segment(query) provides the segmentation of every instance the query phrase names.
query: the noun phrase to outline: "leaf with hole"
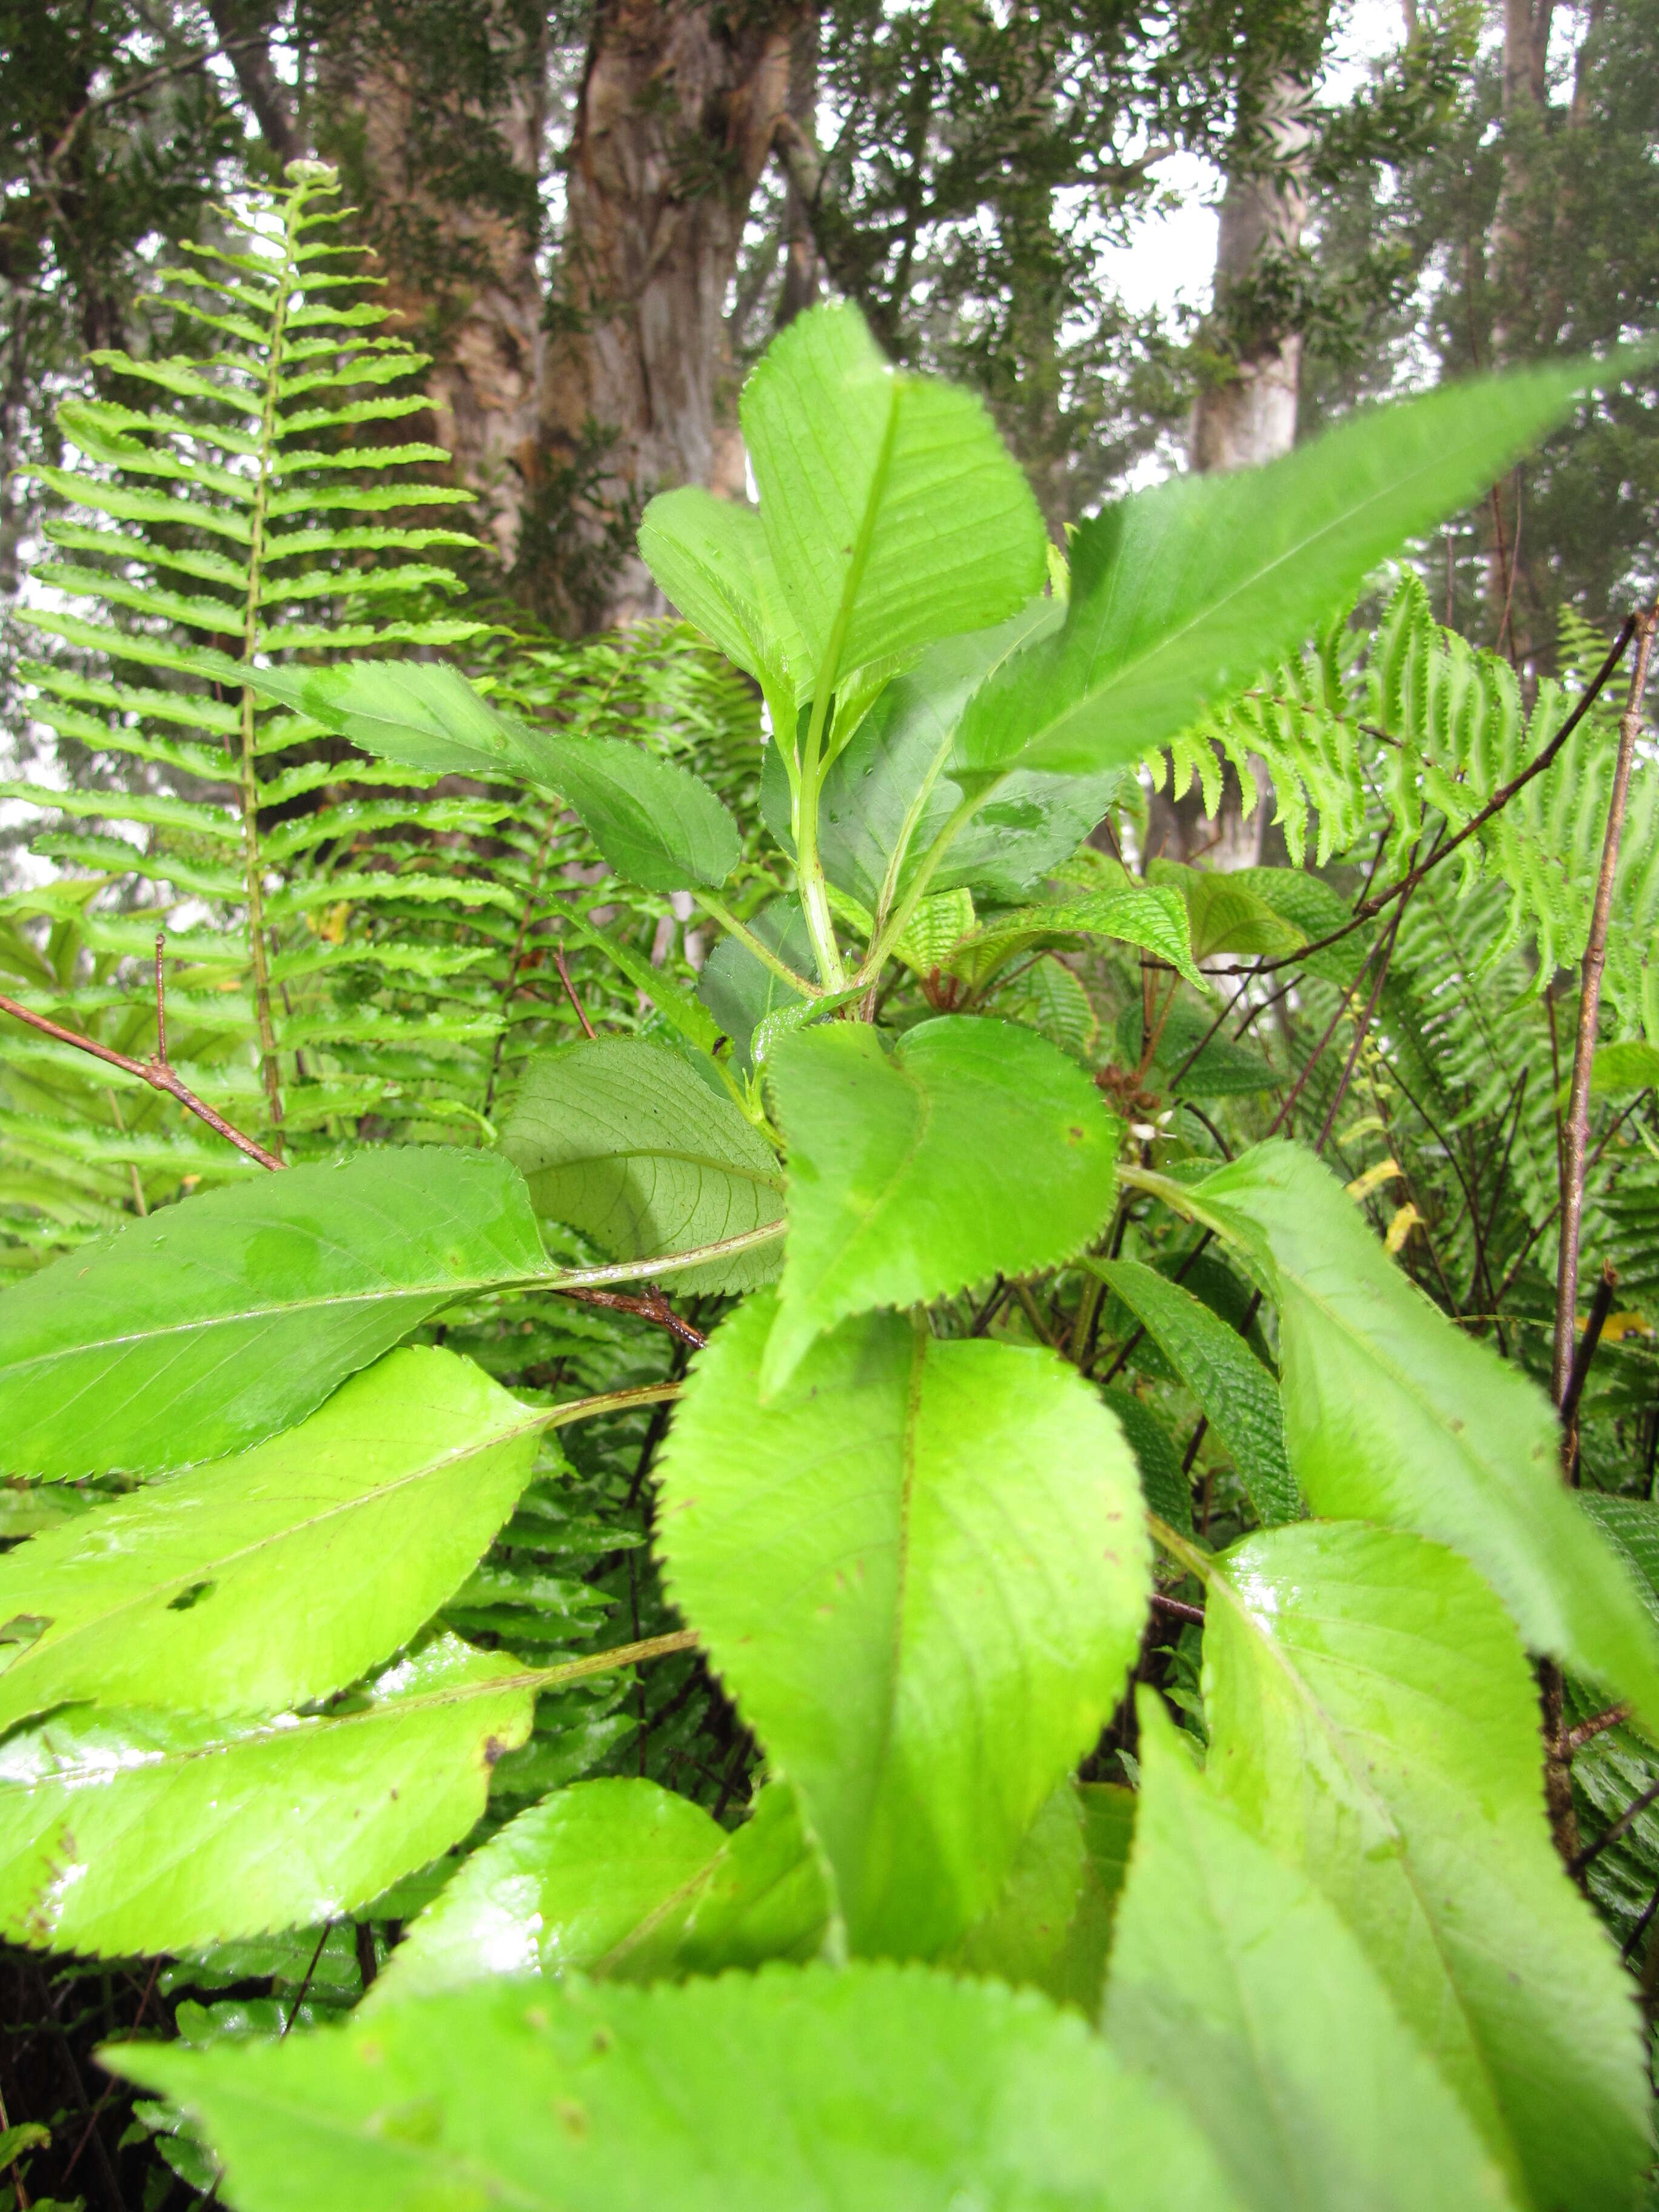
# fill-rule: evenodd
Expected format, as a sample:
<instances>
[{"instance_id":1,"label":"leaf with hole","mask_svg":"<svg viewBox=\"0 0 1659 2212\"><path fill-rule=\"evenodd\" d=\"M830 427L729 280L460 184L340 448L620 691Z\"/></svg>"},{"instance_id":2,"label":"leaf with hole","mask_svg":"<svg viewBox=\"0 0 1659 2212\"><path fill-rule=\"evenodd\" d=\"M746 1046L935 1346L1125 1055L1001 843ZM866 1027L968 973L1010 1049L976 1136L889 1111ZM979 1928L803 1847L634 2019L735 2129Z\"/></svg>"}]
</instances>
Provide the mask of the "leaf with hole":
<instances>
[{"instance_id":1,"label":"leaf with hole","mask_svg":"<svg viewBox=\"0 0 1659 2212\"><path fill-rule=\"evenodd\" d=\"M307 1420L249 1451L119 1498L0 1557L0 1620L32 1617L46 1624L0 1676L0 1731L28 1715L72 1701L245 1716L276 1713L340 1688L408 1642L465 1578L527 1483L544 1420L493 1382L479 1367L446 1351L399 1349L348 1381Z\"/></svg>"},{"instance_id":2,"label":"leaf with hole","mask_svg":"<svg viewBox=\"0 0 1659 2212\"><path fill-rule=\"evenodd\" d=\"M1092 1742L1119 1694L1147 1601L1148 1559L1134 1467L1119 1431L1085 1384L1048 1354L977 1340L940 1342L905 1316L848 1321L810 1352L788 1384L763 1401L758 1375L776 1294L763 1291L723 1323L696 1359L665 1451L657 1529L670 1590L778 1771L792 1782L833 1869L854 1948L931 1956L989 1908L1030 1826L1057 1783Z\"/></svg>"},{"instance_id":3,"label":"leaf with hole","mask_svg":"<svg viewBox=\"0 0 1659 2212\"><path fill-rule=\"evenodd\" d=\"M384 1148L288 1170L186 1199L70 1254L0 1296L0 1385L7 1411L0 1460L6 1472L59 1479L113 1468L150 1474L225 1455L261 1441L309 1414L344 1376L374 1361L433 1313L466 1294L550 1272L523 1180L505 1159L456 1148Z\"/></svg>"}]
</instances>

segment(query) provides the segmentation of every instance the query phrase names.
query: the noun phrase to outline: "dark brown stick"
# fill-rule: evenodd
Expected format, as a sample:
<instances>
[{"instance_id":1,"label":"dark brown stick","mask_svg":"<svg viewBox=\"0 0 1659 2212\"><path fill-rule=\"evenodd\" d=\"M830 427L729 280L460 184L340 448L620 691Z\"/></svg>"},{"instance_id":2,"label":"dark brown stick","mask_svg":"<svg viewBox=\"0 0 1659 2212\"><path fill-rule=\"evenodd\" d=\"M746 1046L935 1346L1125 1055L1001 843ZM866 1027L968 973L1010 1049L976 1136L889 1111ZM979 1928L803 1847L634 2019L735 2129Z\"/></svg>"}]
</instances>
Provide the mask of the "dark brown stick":
<instances>
[{"instance_id":1,"label":"dark brown stick","mask_svg":"<svg viewBox=\"0 0 1659 2212\"><path fill-rule=\"evenodd\" d=\"M696 1350L705 1348L708 1339L674 1310L665 1296L653 1285L641 1297L590 1288L559 1289L559 1294L591 1304L632 1314L665 1328Z\"/></svg>"},{"instance_id":2,"label":"dark brown stick","mask_svg":"<svg viewBox=\"0 0 1659 2212\"><path fill-rule=\"evenodd\" d=\"M572 982L562 949L556 946L552 954L563 987L586 1038L593 1041L596 1034Z\"/></svg>"},{"instance_id":3,"label":"dark brown stick","mask_svg":"<svg viewBox=\"0 0 1659 2212\"><path fill-rule=\"evenodd\" d=\"M1620 736L1601 866L1583 964L1578 1020L1565 1132L1553 1368L1553 1394L1559 1407L1565 1403L1572 1372L1582 1215L1589 1134L1589 1099L1612 902L1630 779L1640 724L1642 702L1659 610L1658 603L1643 617L1632 618L1638 637L1638 649Z\"/></svg>"},{"instance_id":4,"label":"dark brown stick","mask_svg":"<svg viewBox=\"0 0 1659 2212\"><path fill-rule=\"evenodd\" d=\"M245 1154L269 1170L282 1170L287 1164L236 1128L191 1091L168 1065L160 1060L139 1061L54 1023L1 994L0 1010L51 1037L125 1071L171 1097Z\"/></svg>"}]
</instances>

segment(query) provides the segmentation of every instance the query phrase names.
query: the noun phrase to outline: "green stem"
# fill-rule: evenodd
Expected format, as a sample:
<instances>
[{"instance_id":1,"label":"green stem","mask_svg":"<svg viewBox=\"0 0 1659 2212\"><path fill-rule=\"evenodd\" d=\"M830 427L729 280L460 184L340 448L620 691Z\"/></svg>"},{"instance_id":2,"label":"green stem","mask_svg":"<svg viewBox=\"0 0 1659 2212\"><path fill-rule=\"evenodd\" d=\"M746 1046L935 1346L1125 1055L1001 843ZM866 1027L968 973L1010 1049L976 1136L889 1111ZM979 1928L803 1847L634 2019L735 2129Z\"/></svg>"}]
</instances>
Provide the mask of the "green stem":
<instances>
[{"instance_id":1,"label":"green stem","mask_svg":"<svg viewBox=\"0 0 1659 2212\"><path fill-rule=\"evenodd\" d=\"M905 931L951 845L975 812L1000 786L1000 778L975 796L964 799L951 814L921 862L915 878L870 949L855 980L861 985L874 986L892 949Z\"/></svg>"},{"instance_id":2,"label":"green stem","mask_svg":"<svg viewBox=\"0 0 1659 2212\"><path fill-rule=\"evenodd\" d=\"M281 1158L283 1110L279 1061L272 1017L258 821L259 794L256 753L255 694L246 684L241 690L240 797L254 1007L259 1039L262 1077L272 1126L272 1149ZM284 211L283 253L270 341L259 434L257 486L252 517L241 658L244 667L252 664L258 641L265 526L270 484L283 342L295 274L294 239L300 194L290 197Z\"/></svg>"},{"instance_id":3,"label":"green stem","mask_svg":"<svg viewBox=\"0 0 1659 2212\"><path fill-rule=\"evenodd\" d=\"M1158 1516L1149 1512L1146 1516L1148 1528L1156 1543L1207 1587L1213 1575L1213 1561L1188 1539L1183 1536Z\"/></svg>"},{"instance_id":4,"label":"green stem","mask_svg":"<svg viewBox=\"0 0 1659 2212\"><path fill-rule=\"evenodd\" d=\"M752 931L732 915L719 899L700 890L692 894L696 902L720 927L743 944L769 970L801 996L812 1000L823 995L820 987L797 974Z\"/></svg>"}]
</instances>

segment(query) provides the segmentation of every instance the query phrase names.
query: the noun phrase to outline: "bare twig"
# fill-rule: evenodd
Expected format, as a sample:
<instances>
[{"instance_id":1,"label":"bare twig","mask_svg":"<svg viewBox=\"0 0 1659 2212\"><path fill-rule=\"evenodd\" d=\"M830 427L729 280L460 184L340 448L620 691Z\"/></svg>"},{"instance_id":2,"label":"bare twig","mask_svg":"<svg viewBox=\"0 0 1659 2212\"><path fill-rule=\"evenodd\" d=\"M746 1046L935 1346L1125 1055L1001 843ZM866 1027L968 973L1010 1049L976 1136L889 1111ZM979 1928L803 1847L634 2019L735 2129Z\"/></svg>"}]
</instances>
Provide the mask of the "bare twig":
<instances>
[{"instance_id":1,"label":"bare twig","mask_svg":"<svg viewBox=\"0 0 1659 2212\"><path fill-rule=\"evenodd\" d=\"M1639 1795L1604 1832L1577 1854L1570 1870L1578 1875L1605 1850L1622 1838L1642 1813L1659 1799L1659 1782L1656 1782Z\"/></svg>"},{"instance_id":2,"label":"bare twig","mask_svg":"<svg viewBox=\"0 0 1659 2212\"><path fill-rule=\"evenodd\" d=\"M161 980L162 940L158 936L156 960L159 1055L142 1062L55 1023L3 994L0 994L0 1009L40 1032L119 1069L167 1095L249 1158L268 1170L280 1170L287 1164L228 1121L190 1090L167 1061Z\"/></svg>"},{"instance_id":3,"label":"bare twig","mask_svg":"<svg viewBox=\"0 0 1659 2212\"><path fill-rule=\"evenodd\" d=\"M578 995L569 974L562 947L554 946L553 956L562 983L586 1037L589 1040L594 1040L596 1034Z\"/></svg>"},{"instance_id":4,"label":"bare twig","mask_svg":"<svg viewBox=\"0 0 1659 2212\"><path fill-rule=\"evenodd\" d=\"M1607 1729L1621 1723L1629 1717L1630 1708L1624 1705L1616 1705L1576 1725L1563 1734L1558 1743L1558 1755L1570 1760L1580 1748Z\"/></svg>"},{"instance_id":5,"label":"bare twig","mask_svg":"<svg viewBox=\"0 0 1659 2212\"><path fill-rule=\"evenodd\" d=\"M1565 1129L1553 1367L1553 1395L1559 1407L1565 1405L1572 1372L1578 1280L1579 1249L1589 1134L1589 1097L1613 896L1627 796L1654 635L1659 625L1659 603L1644 616L1632 618L1638 643L1620 735L1601 866L1583 963L1577 1028Z\"/></svg>"},{"instance_id":6,"label":"bare twig","mask_svg":"<svg viewBox=\"0 0 1659 2212\"><path fill-rule=\"evenodd\" d=\"M561 1291L561 1294L586 1304L632 1314L663 1328L695 1349L704 1349L708 1339L675 1311L665 1297L657 1286L648 1285L643 1295L635 1297L604 1290L580 1287Z\"/></svg>"}]
</instances>

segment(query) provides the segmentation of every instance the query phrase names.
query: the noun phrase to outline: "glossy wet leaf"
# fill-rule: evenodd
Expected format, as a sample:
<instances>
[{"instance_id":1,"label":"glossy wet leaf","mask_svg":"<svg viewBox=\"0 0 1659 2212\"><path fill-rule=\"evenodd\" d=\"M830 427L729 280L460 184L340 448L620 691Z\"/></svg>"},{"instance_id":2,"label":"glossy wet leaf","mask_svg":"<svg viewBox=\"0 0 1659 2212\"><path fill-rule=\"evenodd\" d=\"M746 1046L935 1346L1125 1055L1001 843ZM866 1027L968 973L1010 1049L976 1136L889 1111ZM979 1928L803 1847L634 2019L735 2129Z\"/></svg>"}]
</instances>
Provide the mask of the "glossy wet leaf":
<instances>
[{"instance_id":1,"label":"glossy wet leaf","mask_svg":"<svg viewBox=\"0 0 1659 2212\"><path fill-rule=\"evenodd\" d=\"M520 1814L474 1854L410 1929L373 1992L375 2007L500 1973L567 1973L647 1981L758 1965L773 1957L806 1960L819 1951L830 1905L820 1862L803 1835L792 1791L779 1783L760 1790L749 1820L729 1832L697 1805L641 1777L576 1783Z\"/></svg>"},{"instance_id":2,"label":"glossy wet leaf","mask_svg":"<svg viewBox=\"0 0 1659 2212\"><path fill-rule=\"evenodd\" d=\"M1650 2154L1642 2051L1631 1992L1609 1938L1564 1870L1549 1835L1542 1798L1535 1682L1504 1609L1466 1560L1420 1538L1348 1523L1311 1523L1248 1539L1217 1563L1206 1583L1204 1680L1213 1784L1246 1826L1281 1858L1300 1868L1342 1914L1407 2023L1430 2053L1514 2183L1517 2203L1579 2209L1626 2207Z\"/></svg>"},{"instance_id":3,"label":"glossy wet leaf","mask_svg":"<svg viewBox=\"0 0 1659 2212\"><path fill-rule=\"evenodd\" d=\"M501 1131L501 1150L526 1175L538 1212L580 1230L611 1257L621 1260L675 1253L714 1243L782 1219L784 1177L775 1155L720 1085L718 1074L706 1061L708 1080L685 1055L669 1048L635 1038L606 1036L535 1054L527 1063ZM775 1276L781 1255L775 1245L679 1273L676 1285L688 1292L740 1291Z\"/></svg>"},{"instance_id":4,"label":"glossy wet leaf","mask_svg":"<svg viewBox=\"0 0 1659 2212\"><path fill-rule=\"evenodd\" d=\"M386 1671L360 1707L337 1717L238 1724L155 1711L100 1712L77 1706L11 1735L0 1749L0 1931L9 1942L117 1956L175 1951L343 1917L456 1843L483 1811L490 1764L529 1735L532 1696L518 1662L442 1638Z\"/></svg>"},{"instance_id":5,"label":"glossy wet leaf","mask_svg":"<svg viewBox=\"0 0 1659 2212\"><path fill-rule=\"evenodd\" d=\"M1104 2016L1107 2036L1121 2057L1178 2099L1250 2212L1280 2212L1292 2205L1325 2212L1499 2212L1510 2203L1498 2169L1452 2093L1401 2021L1355 1936L1315 1886L1249 1833L1202 1778L1152 1693L1143 1692L1135 1840L1114 1933Z\"/></svg>"},{"instance_id":6,"label":"glossy wet leaf","mask_svg":"<svg viewBox=\"0 0 1659 2212\"><path fill-rule=\"evenodd\" d=\"M788 1148L788 1226L777 1330L766 1354L765 1388L780 1388L813 1339L850 1312L936 1299L1001 1272L1013 1276L1073 1257L1103 1225L1113 1205L1119 1127L1086 1075L1055 1045L1017 1025L964 1017L943 1017L908 1030L889 1055L874 1029L854 1023L825 1024L785 1040L770 1064L777 1116Z\"/></svg>"},{"instance_id":7,"label":"glossy wet leaf","mask_svg":"<svg viewBox=\"0 0 1659 2212\"><path fill-rule=\"evenodd\" d=\"M289 1170L185 1199L78 1249L0 1296L0 1468L12 1474L69 1478L113 1468L149 1474L224 1455L258 1442L309 1414L344 1376L373 1361L444 1304L472 1292L548 1271L523 1179L503 1158L458 1148L386 1148Z\"/></svg>"},{"instance_id":8,"label":"glossy wet leaf","mask_svg":"<svg viewBox=\"0 0 1659 2212\"><path fill-rule=\"evenodd\" d=\"M696 1363L663 1459L658 1538L671 1592L776 1769L799 1790L806 1819L830 1861L854 1948L928 1956L989 1909L1030 1825L1058 1782L1093 1741L1119 1695L1146 1609L1149 1564L1133 1464L1119 1431L1085 1384L1049 1354L978 1340L940 1342L905 1316L874 1316L847 1322L808 1353L788 1384L763 1402L758 1370L776 1294L766 1291L722 1324Z\"/></svg>"},{"instance_id":9,"label":"glossy wet leaf","mask_svg":"<svg viewBox=\"0 0 1659 2212\"><path fill-rule=\"evenodd\" d=\"M743 432L760 495L762 523L783 599L803 637L807 665L796 684L802 697L868 664L1009 617L1042 586L1047 539L1036 501L980 399L964 390L889 368L854 306L840 303L800 315L773 344L745 386L740 407Z\"/></svg>"},{"instance_id":10,"label":"glossy wet leaf","mask_svg":"<svg viewBox=\"0 0 1659 2212\"><path fill-rule=\"evenodd\" d=\"M386 2008L345 2032L196 2052L174 2045L125 2044L106 2055L125 2075L179 2102L202 2124L228 2169L227 2197L240 2212L415 2212L422 2207L507 2204L544 2212L957 2212L974 2203L1024 2212L1237 2212L1213 2164L1166 2102L1127 2072L1097 2038L1034 1996L887 1966L741 1974L658 1988L489 1984Z\"/></svg>"},{"instance_id":11,"label":"glossy wet leaf","mask_svg":"<svg viewBox=\"0 0 1659 2212\"><path fill-rule=\"evenodd\" d=\"M1127 765L1178 735L1208 700L1242 688L1263 667L1296 652L1337 606L1347 606L1367 574L1413 537L1468 504L1608 371L1580 361L1440 387L1419 397L1353 416L1267 467L1218 475L1186 475L1119 501L1079 528L1071 541L1072 591L1064 629L999 672L972 702L958 730L952 761L958 771L1036 768L1079 773Z\"/></svg>"},{"instance_id":12,"label":"glossy wet leaf","mask_svg":"<svg viewBox=\"0 0 1659 2212\"><path fill-rule=\"evenodd\" d=\"M494 707L455 669L442 662L404 660L339 663L323 669L250 670L246 679L264 696L279 701L379 757L440 774L512 775L555 793L574 808L610 866L628 880L658 891L723 883L739 857L737 826L717 796L688 771L625 742L589 737L552 724L526 724Z\"/></svg>"},{"instance_id":13,"label":"glossy wet leaf","mask_svg":"<svg viewBox=\"0 0 1659 2212\"><path fill-rule=\"evenodd\" d=\"M342 1687L407 1642L465 1578L528 1481L543 1422L471 1363L445 1351L400 1349L349 1381L311 1418L261 1446L106 1504L0 1557L0 1622L42 1623L0 1675L0 1731L29 1714L75 1700L222 1714L275 1714Z\"/></svg>"},{"instance_id":14,"label":"glossy wet leaf","mask_svg":"<svg viewBox=\"0 0 1659 2212\"><path fill-rule=\"evenodd\" d=\"M1279 1305L1281 1395L1291 1468L1314 1513L1416 1530L1463 1553L1499 1592L1530 1646L1555 1655L1632 1700L1650 1726L1659 1726L1659 1636L1626 1565L1560 1479L1557 1423L1542 1392L1514 1365L1450 1323L1391 1261L1339 1182L1308 1151L1280 1141L1257 1147L1186 1194L1183 1205L1257 1258Z\"/></svg>"},{"instance_id":15,"label":"glossy wet leaf","mask_svg":"<svg viewBox=\"0 0 1659 2212\"><path fill-rule=\"evenodd\" d=\"M1268 1526L1296 1518L1301 1505L1286 1456L1278 1383L1240 1335L1186 1288L1139 1261L1095 1262L1097 1271L1152 1336L1227 1448L1259 1521Z\"/></svg>"}]
</instances>

